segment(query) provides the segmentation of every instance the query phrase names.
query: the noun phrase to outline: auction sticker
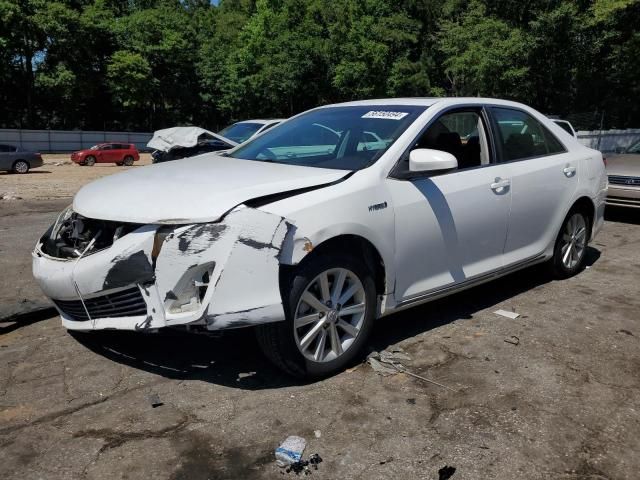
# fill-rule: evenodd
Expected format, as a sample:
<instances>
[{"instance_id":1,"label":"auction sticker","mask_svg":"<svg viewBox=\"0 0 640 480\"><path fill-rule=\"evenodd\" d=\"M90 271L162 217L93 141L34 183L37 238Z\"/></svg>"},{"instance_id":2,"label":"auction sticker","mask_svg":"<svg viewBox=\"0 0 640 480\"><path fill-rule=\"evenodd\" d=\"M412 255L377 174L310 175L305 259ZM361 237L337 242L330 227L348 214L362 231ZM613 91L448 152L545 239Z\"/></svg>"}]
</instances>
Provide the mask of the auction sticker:
<instances>
[{"instance_id":1,"label":"auction sticker","mask_svg":"<svg viewBox=\"0 0 640 480\"><path fill-rule=\"evenodd\" d=\"M382 111L370 111L361 117L362 118L385 119L400 120L410 114L406 112Z\"/></svg>"}]
</instances>

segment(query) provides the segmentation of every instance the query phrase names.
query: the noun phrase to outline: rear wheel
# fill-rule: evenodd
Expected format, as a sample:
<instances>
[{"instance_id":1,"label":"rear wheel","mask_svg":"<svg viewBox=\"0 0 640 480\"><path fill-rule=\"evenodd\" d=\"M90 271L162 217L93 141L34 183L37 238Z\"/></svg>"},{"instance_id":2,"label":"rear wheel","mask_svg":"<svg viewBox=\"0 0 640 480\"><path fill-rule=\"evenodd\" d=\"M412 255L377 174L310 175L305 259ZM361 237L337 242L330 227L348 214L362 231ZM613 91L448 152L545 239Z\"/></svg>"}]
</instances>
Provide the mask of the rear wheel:
<instances>
[{"instance_id":1,"label":"rear wheel","mask_svg":"<svg viewBox=\"0 0 640 480\"><path fill-rule=\"evenodd\" d=\"M90 156L86 157L84 164L87 166L94 166L96 161L95 157L93 156Z\"/></svg>"},{"instance_id":2,"label":"rear wheel","mask_svg":"<svg viewBox=\"0 0 640 480\"><path fill-rule=\"evenodd\" d=\"M316 257L297 270L289 284L289 292L283 292L286 321L262 325L256 329L258 341L264 353L275 365L294 376L316 378L326 376L338 372L347 366L361 351L370 333L375 315L376 298L375 285L371 274L363 263L350 257L336 255L332 258Z\"/></svg>"},{"instance_id":3,"label":"rear wheel","mask_svg":"<svg viewBox=\"0 0 640 480\"><path fill-rule=\"evenodd\" d=\"M554 255L552 259L552 265L555 276L559 278L567 278L573 276L584 268L587 246L591 227L590 223L590 219L582 210L571 210L565 219L557 238L554 250Z\"/></svg>"},{"instance_id":4,"label":"rear wheel","mask_svg":"<svg viewBox=\"0 0 640 480\"><path fill-rule=\"evenodd\" d=\"M122 164L124 164L126 166L132 166L134 162L134 160L132 156L126 156L123 161Z\"/></svg>"},{"instance_id":5,"label":"rear wheel","mask_svg":"<svg viewBox=\"0 0 640 480\"><path fill-rule=\"evenodd\" d=\"M17 160L13 165L12 169L14 173L21 174L25 174L29 172L30 167L29 163L24 160Z\"/></svg>"}]
</instances>

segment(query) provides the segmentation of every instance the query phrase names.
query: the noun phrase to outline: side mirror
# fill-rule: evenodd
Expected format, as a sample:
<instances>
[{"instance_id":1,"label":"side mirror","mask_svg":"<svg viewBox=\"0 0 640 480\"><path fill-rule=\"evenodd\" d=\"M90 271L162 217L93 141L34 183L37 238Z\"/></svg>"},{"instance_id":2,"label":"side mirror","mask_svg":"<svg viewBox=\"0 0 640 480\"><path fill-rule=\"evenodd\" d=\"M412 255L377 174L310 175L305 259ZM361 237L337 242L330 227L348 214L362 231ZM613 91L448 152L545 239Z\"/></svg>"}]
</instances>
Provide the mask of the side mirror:
<instances>
[{"instance_id":1,"label":"side mirror","mask_svg":"<svg viewBox=\"0 0 640 480\"><path fill-rule=\"evenodd\" d=\"M427 172L454 169L458 167L458 163L456 157L449 153L444 151L429 149L415 149L410 152L409 161L409 170L412 172Z\"/></svg>"}]
</instances>

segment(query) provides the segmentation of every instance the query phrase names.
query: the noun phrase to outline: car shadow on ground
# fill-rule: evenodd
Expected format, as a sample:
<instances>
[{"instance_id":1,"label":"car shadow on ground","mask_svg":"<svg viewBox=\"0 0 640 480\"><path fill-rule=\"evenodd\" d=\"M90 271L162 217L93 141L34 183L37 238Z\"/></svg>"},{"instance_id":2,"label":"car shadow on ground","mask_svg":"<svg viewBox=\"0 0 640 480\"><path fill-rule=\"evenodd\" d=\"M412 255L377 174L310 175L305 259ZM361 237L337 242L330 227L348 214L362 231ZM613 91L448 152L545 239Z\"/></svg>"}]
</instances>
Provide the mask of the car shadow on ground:
<instances>
[{"instance_id":1,"label":"car shadow on ground","mask_svg":"<svg viewBox=\"0 0 640 480\"><path fill-rule=\"evenodd\" d=\"M640 224L640 208L633 208L617 207L607 206L605 210L605 220L613 222L634 224L636 225Z\"/></svg>"},{"instance_id":2,"label":"car shadow on ground","mask_svg":"<svg viewBox=\"0 0 640 480\"><path fill-rule=\"evenodd\" d=\"M204 381L239 389L256 390L298 385L306 383L282 373L266 361L260 351L252 329L240 329L226 332L219 337L168 330L150 334L143 334L135 332L109 331L80 334L73 333L74 337L92 351L116 362L172 379ZM498 305L522 293L552 281L545 265L538 265L477 287L383 318L377 322L369 345L369 351L384 349L391 345L457 320L469 320L479 311ZM596 248L588 247L587 266L593 265L601 254Z\"/></svg>"},{"instance_id":3,"label":"car shadow on ground","mask_svg":"<svg viewBox=\"0 0 640 480\"><path fill-rule=\"evenodd\" d=\"M0 318L0 335L6 334L18 329L41 321L48 320L57 313L54 307L38 307L34 309L26 312L13 314L5 318Z\"/></svg>"}]
</instances>

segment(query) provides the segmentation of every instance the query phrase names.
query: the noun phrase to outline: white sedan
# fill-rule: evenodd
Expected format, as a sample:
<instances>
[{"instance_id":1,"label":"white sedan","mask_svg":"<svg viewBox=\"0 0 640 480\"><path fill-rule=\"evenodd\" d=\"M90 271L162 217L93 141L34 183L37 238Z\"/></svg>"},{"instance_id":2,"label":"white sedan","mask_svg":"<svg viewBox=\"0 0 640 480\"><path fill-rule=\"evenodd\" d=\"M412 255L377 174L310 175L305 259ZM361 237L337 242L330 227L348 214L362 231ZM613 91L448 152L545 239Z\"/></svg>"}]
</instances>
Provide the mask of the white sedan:
<instances>
[{"instance_id":1,"label":"white sedan","mask_svg":"<svg viewBox=\"0 0 640 480\"><path fill-rule=\"evenodd\" d=\"M186 327L190 330L219 330L255 325L260 345L272 361L293 375L315 377L332 374L354 360L365 345L375 319L490 280L537 263L547 262L557 277L570 277L584 266L587 244L602 227L607 181L601 153L585 147L549 119L529 107L514 102L475 98L369 100L326 106L300 114L223 155L210 154L177 162L155 165L106 177L84 186L33 251L33 273L45 293L53 300L67 329L86 331L108 329L152 331L167 327Z\"/></svg>"}]
</instances>

